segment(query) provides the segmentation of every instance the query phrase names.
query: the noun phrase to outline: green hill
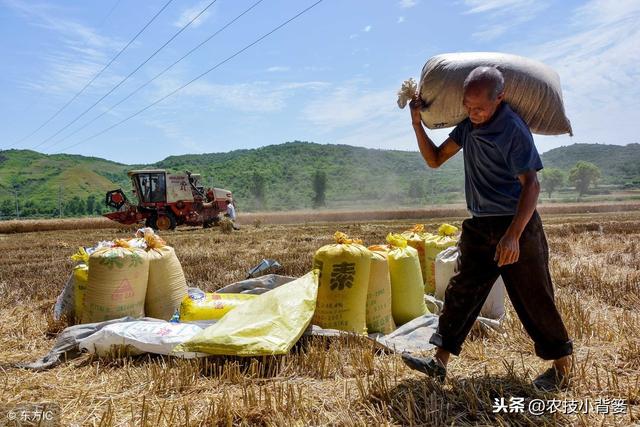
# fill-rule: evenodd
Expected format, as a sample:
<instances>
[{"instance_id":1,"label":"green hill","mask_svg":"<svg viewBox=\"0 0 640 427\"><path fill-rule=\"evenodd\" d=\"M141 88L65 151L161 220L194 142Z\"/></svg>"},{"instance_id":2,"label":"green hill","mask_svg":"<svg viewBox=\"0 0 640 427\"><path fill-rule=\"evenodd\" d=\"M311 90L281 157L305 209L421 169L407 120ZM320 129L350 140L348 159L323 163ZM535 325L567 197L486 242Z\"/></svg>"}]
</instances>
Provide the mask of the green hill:
<instances>
[{"instance_id":1,"label":"green hill","mask_svg":"<svg viewBox=\"0 0 640 427\"><path fill-rule=\"evenodd\" d=\"M317 170L327 174L327 200L334 206L355 205L362 202L383 207L396 202L408 202L409 187L413 186L413 194L419 199L430 196L442 198L445 193L449 198L461 196L462 186L462 157L458 156L442 168L434 170L428 168L419 153L413 152L369 149L344 145L325 145L302 142L292 142L284 144L269 146L253 150L243 150L220 154L192 155L169 157L154 166L175 170L189 169L203 174L206 184L212 184L233 190L238 200L251 201L254 173L264 177L266 186L266 206L273 210L309 207L313 196L313 178Z\"/></svg>"},{"instance_id":2,"label":"green hill","mask_svg":"<svg viewBox=\"0 0 640 427\"><path fill-rule=\"evenodd\" d=\"M589 161L595 164L601 169L604 183L614 184L628 184L640 178L640 144L636 143L623 146L617 145L593 144L574 144L569 146L556 148L544 153L543 157L544 165L548 167L556 167L560 169L569 170L579 160Z\"/></svg>"},{"instance_id":3,"label":"green hill","mask_svg":"<svg viewBox=\"0 0 640 427\"><path fill-rule=\"evenodd\" d=\"M141 167L164 168L173 171L188 170L202 174L205 185L226 188L234 192L236 199L243 210L258 209L253 192L255 180L264 181L265 208L271 210L284 210L312 207L314 174L319 170L327 175L326 201L328 207L363 207L388 209L398 205L420 205L459 201L463 200L463 174L462 155L458 154L438 170L429 169L418 152L370 149L343 145L326 145L296 141L249 150L238 150L226 153L173 156L151 165L125 165L98 158L63 154L47 155L27 150L0 151L0 212L3 218L15 214L15 188L17 192L21 216L48 216L57 214L59 195L65 215L95 214L104 211L103 200L106 191L120 187L129 192L130 184L126 175L127 170ZM623 146L595 144L575 144L570 146L553 149L543 155L544 166L568 170L579 160L588 160L602 168L603 182L621 185L640 181L640 143Z\"/></svg>"}]
</instances>

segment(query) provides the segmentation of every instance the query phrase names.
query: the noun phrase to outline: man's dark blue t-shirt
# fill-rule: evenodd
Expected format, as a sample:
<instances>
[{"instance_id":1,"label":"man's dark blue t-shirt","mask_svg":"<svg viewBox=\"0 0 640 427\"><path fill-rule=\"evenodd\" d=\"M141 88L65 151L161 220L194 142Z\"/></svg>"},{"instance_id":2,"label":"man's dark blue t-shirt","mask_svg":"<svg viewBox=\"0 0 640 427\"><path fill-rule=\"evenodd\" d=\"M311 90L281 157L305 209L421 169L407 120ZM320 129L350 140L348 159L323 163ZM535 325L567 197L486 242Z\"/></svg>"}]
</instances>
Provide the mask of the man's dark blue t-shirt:
<instances>
[{"instance_id":1,"label":"man's dark blue t-shirt","mask_svg":"<svg viewBox=\"0 0 640 427\"><path fill-rule=\"evenodd\" d=\"M449 135L463 150L465 177L465 195L468 209L473 216L502 216L515 214L521 191L521 184L517 176L531 170L540 171L543 167L528 126L506 103L502 102L488 123L475 129L468 118L457 125Z\"/></svg>"}]
</instances>

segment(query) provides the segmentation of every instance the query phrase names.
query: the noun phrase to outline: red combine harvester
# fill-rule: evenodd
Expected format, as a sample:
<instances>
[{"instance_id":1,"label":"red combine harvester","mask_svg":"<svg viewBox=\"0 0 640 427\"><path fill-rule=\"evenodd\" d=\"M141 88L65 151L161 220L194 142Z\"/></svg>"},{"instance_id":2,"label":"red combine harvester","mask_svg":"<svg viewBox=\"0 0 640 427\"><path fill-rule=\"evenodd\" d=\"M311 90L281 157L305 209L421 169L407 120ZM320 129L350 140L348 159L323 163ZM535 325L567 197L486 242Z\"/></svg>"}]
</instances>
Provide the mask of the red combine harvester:
<instances>
[{"instance_id":1,"label":"red combine harvester","mask_svg":"<svg viewBox=\"0 0 640 427\"><path fill-rule=\"evenodd\" d=\"M131 204L122 189L106 192L106 204L117 211L103 215L110 219L125 224L134 224L144 221L146 226L159 230L170 230L179 225L201 225L205 227L218 224L222 214L226 212L226 202L231 199L234 204L231 191L217 188L205 188L199 184L200 174L191 174L188 170L183 174L173 174L163 170L135 170L128 173L132 182L133 192L138 200L138 205Z\"/></svg>"}]
</instances>

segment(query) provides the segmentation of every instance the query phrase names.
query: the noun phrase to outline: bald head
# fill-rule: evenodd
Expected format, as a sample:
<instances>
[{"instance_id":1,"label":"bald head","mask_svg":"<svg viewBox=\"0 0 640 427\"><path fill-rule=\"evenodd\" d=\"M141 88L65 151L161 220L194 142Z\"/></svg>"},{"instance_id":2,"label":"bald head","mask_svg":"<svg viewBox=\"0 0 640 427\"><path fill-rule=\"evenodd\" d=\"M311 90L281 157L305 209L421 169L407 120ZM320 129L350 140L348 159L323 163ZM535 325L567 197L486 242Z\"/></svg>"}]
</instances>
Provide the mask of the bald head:
<instances>
[{"instance_id":1,"label":"bald head","mask_svg":"<svg viewBox=\"0 0 640 427\"><path fill-rule=\"evenodd\" d=\"M491 100L496 100L500 94L504 91L504 79L502 74L496 67L481 66L472 70L464 81L463 88L464 93L471 91L486 91L486 92Z\"/></svg>"}]
</instances>

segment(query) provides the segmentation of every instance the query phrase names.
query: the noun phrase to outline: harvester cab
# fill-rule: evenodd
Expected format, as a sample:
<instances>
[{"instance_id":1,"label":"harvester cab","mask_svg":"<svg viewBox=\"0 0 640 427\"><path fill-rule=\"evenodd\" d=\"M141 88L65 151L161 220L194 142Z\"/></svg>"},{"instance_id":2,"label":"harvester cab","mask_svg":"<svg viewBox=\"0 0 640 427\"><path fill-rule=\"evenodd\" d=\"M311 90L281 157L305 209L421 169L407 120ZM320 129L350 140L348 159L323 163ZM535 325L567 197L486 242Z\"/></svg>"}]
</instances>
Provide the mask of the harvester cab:
<instances>
[{"instance_id":1,"label":"harvester cab","mask_svg":"<svg viewBox=\"0 0 640 427\"><path fill-rule=\"evenodd\" d=\"M121 189L110 191L106 194L106 204L117 211L104 215L111 219L124 224L132 224L144 221L146 226L159 230L167 230L183 224L208 226L217 224L220 219L220 214L226 212L226 200L233 200L231 192L225 189L213 188L206 189L200 183L201 175L188 172L175 174L162 170L135 170L128 173L132 183L132 192L137 200L137 204L132 204Z\"/></svg>"}]
</instances>

